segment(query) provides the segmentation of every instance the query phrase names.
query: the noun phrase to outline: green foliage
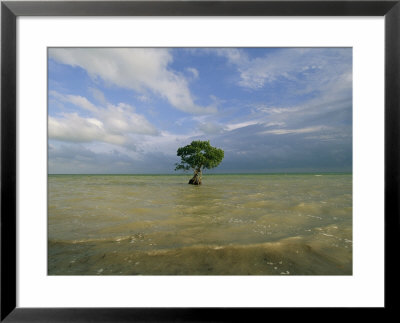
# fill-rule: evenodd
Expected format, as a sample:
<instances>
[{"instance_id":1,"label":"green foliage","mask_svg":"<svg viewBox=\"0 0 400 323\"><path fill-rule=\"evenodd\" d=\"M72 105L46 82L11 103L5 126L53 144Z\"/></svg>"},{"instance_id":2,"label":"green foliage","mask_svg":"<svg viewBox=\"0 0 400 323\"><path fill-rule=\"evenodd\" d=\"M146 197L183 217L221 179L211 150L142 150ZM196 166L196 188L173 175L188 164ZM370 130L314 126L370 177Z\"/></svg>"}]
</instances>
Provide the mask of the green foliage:
<instances>
[{"instance_id":1,"label":"green foliage","mask_svg":"<svg viewBox=\"0 0 400 323\"><path fill-rule=\"evenodd\" d=\"M176 164L175 170L184 169L182 170L196 169L194 170L210 169L218 166L221 162L224 157L224 150L217 148L211 146L209 141L192 141L191 144L180 148L177 151L177 156L181 157L181 162Z\"/></svg>"}]
</instances>

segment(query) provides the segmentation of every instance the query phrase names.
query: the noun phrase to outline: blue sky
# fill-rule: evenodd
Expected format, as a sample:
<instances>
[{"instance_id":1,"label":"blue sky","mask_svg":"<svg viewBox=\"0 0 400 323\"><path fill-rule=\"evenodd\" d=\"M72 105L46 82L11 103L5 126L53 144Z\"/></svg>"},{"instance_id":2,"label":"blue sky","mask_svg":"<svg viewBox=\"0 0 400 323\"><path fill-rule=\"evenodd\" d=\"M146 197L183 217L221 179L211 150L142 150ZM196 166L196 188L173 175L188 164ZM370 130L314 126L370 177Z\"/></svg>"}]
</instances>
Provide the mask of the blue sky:
<instances>
[{"instance_id":1,"label":"blue sky","mask_svg":"<svg viewBox=\"0 0 400 323\"><path fill-rule=\"evenodd\" d=\"M48 53L48 173L174 173L174 164L179 161L176 152L179 147L189 144L193 140L210 140L211 145L225 150L225 158L218 168L205 172L235 173L258 172L347 172L352 170L352 48L49 48Z\"/></svg>"}]
</instances>

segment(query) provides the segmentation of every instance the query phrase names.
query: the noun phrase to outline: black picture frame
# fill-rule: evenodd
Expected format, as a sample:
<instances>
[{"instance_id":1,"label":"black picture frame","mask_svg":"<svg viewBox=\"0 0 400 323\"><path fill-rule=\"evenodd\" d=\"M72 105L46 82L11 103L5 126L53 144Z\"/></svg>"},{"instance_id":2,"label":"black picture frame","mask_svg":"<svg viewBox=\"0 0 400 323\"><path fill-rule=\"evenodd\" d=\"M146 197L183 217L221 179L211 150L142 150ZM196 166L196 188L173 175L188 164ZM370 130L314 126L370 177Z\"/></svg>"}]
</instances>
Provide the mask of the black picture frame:
<instances>
[{"instance_id":1,"label":"black picture frame","mask_svg":"<svg viewBox=\"0 0 400 323\"><path fill-rule=\"evenodd\" d=\"M16 20L18 16L384 16L385 24L385 207L385 308L376 308L377 318L382 319L382 310L396 310L397 305L395 292L399 282L396 261L400 222L399 217L400 196L399 191L400 167L399 130L400 88L400 0L390 1L385 0L373 1L266 1L85 1L72 2L48 1L2 1L1 6L1 286L1 321L10 322L182 322L194 321L199 322L219 322L250 321L266 319L264 310L277 311L296 310L300 313L304 313L301 309L291 308L260 309L252 308L20 308L16 306L17 293L16 270L16 202L17 177L16 170L16 136L17 132L16 123L16 41ZM333 314L332 309L325 309ZM372 313L368 312L369 319Z\"/></svg>"}]
</instances>

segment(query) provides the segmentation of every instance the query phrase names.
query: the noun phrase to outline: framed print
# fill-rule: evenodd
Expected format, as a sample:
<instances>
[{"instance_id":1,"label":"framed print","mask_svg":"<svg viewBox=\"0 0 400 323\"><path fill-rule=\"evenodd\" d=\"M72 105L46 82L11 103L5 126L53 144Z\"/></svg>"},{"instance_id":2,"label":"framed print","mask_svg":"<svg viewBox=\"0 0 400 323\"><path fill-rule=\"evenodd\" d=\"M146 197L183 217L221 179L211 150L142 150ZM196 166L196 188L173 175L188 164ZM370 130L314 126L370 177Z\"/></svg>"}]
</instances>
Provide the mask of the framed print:
<instances>
[{"instance_id":1,"label":"framed print","mask_svg":"<svg viewBox=\"0 0 400 323\"><path fill-rule=\"evenodd\" d=\"M393 257L398 232L399 22L400 4L396 1L151 1L35 2L7 1L2 2L2 62L1 135L2 139L1 256L1 319L7 321L215 321L233 321L269 310L304 308L367 308L392 309L395 305L389 291L397 284Z\"/></svg>"}]
</instances>

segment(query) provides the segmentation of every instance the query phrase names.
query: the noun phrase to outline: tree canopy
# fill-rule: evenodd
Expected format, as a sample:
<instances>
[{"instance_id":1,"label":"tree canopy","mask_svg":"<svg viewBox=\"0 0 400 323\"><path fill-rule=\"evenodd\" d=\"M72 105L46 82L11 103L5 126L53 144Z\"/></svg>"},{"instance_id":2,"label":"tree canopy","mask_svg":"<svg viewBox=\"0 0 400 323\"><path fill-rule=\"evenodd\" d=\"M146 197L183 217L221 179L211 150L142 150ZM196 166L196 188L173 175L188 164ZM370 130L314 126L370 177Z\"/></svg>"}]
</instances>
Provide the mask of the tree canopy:
<instances>
[{"instance_id":1,"label":"tree canopy","mask_svg":"<svg viewBox=\"0 0 400 323\"><path fill-rule=\"evenodd\" d=\"M209 169L217 167L221 162L224 157L224 150L211 146L209 141L192 141L191 144L180 148L177 151L177 156L181 157L181 162L176 164L175 170L179 170L181 169L186 170L193 169L199 171L203 169Z\"/></svg>"}]
</instances>

